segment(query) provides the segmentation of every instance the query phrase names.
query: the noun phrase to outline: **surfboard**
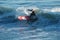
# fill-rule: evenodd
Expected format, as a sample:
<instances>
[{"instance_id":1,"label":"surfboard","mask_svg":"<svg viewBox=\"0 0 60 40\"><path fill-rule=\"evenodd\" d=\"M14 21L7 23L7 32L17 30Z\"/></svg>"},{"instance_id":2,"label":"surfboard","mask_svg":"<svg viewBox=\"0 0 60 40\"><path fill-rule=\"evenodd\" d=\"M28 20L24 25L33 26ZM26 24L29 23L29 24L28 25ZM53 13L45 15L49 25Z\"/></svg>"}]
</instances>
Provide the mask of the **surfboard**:
<instances>
[{"instance_id":1,"label":"surfboard","mask_svg":"<svg viewBox=\"0 0 60 40\"><path fill-rule=\"evenodd\" d=\"M29 16L18 16L18 19L21 20L29 20Z\"/></svg>"}]
</instances>

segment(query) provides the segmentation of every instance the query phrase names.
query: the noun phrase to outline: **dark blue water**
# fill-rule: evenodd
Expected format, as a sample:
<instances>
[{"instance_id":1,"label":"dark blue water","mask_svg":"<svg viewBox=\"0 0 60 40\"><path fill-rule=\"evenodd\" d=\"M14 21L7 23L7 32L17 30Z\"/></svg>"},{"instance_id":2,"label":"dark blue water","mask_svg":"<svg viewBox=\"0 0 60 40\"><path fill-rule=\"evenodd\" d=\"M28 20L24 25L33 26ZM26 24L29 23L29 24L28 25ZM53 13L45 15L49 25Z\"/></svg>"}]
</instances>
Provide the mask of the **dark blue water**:
<instances>
[{"instance_id":1,"label":"dark blue water","mask_svg":"<svg viewBox=\"0 0 60 40\"><path fill-rule=\"evenodd\" d=\"M26 0L0 0L0 40L60 40L60 10L59 12L60 8L59 10L60 6L60 1L58 0L35 0L37 1L33 0L34 1L30 0L32 1ZM20 15L23 15L25 13L22 14L23 11L22 11L18 13L16 10L18 7L35 7L33 6L37 7L43 11L41 12L40 12L37 14L38 18L38 20L36 22L28 24L28 23L25 22L27 21L20 21L16 18Z\"/></svg>"}]
</instances>

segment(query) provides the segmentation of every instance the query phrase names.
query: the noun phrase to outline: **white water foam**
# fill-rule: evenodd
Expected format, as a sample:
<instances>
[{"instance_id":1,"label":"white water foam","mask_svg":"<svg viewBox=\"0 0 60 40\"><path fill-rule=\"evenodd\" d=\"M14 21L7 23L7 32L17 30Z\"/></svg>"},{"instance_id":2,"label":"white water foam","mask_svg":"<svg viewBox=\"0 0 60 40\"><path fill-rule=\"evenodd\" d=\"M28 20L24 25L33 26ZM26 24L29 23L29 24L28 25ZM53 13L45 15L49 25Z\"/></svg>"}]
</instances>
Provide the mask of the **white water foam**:
<instances>
[{"instance_id":1,"label":"white water foam","mask_svg":"<svg viewBox=\"0 0 60 40\"><path fill-rule=\"evenodd\" d=\"M55 8L48 9L44 8L46 9L43 9L43 12L47 13L48 12L60 12L60 8L58 7L53 7Z\"/></svg>"},{"instance_id":2,"label":"white water foam","mask_svg":"<svg viewBox=\"0 0 60 40\"><path fill-rule=\"evenodd\" d=\"M34 6L30 7L18 7L16 10L18 13L23 12L27 15L31 15L29 14L33 12L31 11L26 10L29 9L31 10L32 8L35 12L36 13L37 13L41 10L37 7Z\"/></svg>"}]
</instances>

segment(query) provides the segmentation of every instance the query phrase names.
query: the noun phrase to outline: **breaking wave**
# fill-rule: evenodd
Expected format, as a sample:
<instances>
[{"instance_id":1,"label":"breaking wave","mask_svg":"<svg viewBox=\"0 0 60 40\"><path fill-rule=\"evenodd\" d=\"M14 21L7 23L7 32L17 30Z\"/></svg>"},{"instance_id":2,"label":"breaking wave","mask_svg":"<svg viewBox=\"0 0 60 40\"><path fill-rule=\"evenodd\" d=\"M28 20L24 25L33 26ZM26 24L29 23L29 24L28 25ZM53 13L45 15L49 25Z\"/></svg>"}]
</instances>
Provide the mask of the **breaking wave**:
<instances>
[{"instance_id":1,"label":"breaking wave","mask_svg":"<svg viewBox=\"0 0 60 40\"><path fill-rule=\"evenodd\" d=\"M60 8L56 8L56 7L55 8L50 8L50 9L48 9L46 8L41 10L42 12L37 13L37 16L38 16L39 20L41 21L40 23L42 23L43 22L44 25L46 22L48 20L47 24L55 24L58 23L60 19L60 16L59 13L60 11L59 10L60 10ZM10 8L9 7L2 7L2 6L0 7L0 21L1 23L7 23L8 22L9 23L9 20L10 22L13 22L17 20L17 17L16 16L19 16L19 14L21 14L22 15L23 13L21 14L21 12L23 12L23 11L20 11L19 13L16 11L16 9ZM42 21L42 20L44 20ZM29 7L28 7L29 8ZM39 16L40 16L40 17ZM44 21L44 22L43 21Z\"/></svg>"}]
</instances>

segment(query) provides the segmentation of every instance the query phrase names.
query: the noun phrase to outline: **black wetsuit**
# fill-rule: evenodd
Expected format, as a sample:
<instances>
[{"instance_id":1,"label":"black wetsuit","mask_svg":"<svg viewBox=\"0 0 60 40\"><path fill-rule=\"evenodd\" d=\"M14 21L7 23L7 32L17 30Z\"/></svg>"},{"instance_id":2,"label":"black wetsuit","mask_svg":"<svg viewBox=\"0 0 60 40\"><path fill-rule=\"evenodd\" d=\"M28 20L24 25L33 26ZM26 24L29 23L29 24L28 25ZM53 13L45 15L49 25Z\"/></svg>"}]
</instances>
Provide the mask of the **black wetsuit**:
<instances>
[{"instance_id":1,"label":"black wetsuit","mask_svg":"<svg viewBox=\"0 0 60 40\"><path fill-rule=\"evenodd\" d=\"M30 15L30 21L33 22L37 20L38 19L35 13L34 14L34 10Z\"/></svg>"}]
</instances>

